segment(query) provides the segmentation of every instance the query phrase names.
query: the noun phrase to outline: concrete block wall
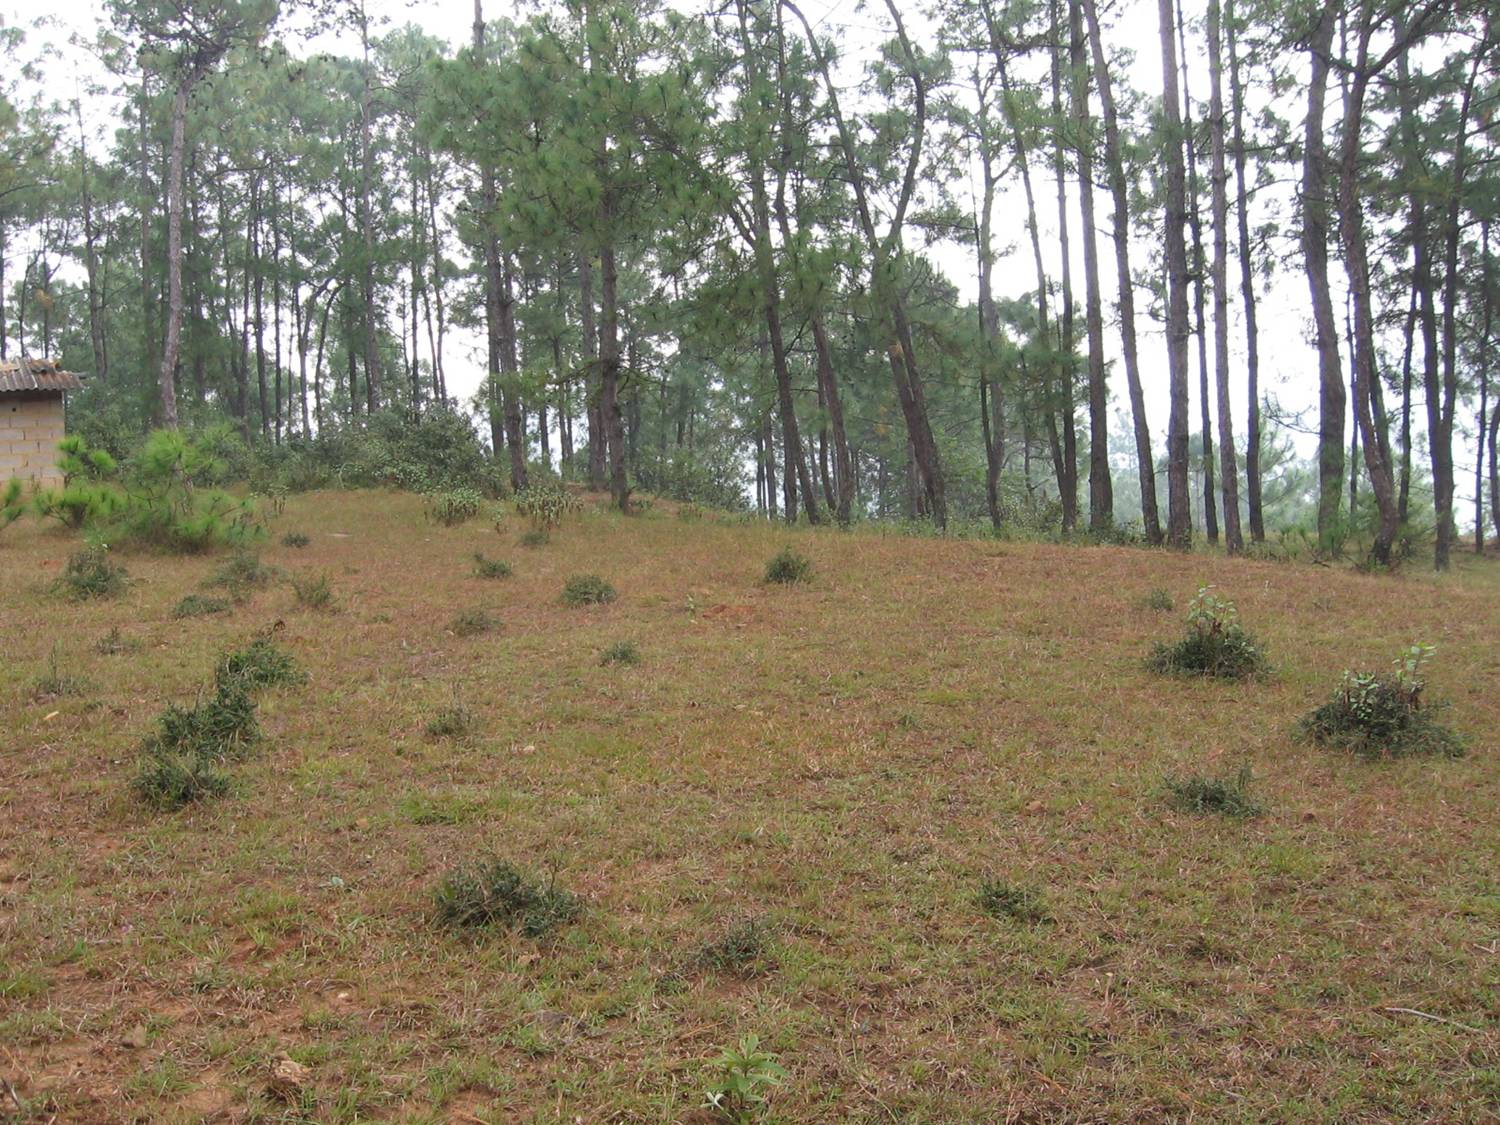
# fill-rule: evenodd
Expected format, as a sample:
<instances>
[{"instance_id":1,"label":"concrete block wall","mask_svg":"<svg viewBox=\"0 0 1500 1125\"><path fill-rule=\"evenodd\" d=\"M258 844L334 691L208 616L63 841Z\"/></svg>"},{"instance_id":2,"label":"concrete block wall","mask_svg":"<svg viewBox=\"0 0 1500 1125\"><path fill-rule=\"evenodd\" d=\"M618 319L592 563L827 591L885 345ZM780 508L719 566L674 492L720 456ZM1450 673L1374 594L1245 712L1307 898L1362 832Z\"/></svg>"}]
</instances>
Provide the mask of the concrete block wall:
<instances>
[{"instance_id":1,"label":"concrete block wall","mask_svg":"<svg viewBox=\"0 0 1500 1125\"><path fill-rule=\"evenodd\" d=\"M65 434L62 394L38 395L0 394L0 485L15 476L42 486L61 486L62 478L56 468L57 446Z\"/></svg>"}]
</instances>

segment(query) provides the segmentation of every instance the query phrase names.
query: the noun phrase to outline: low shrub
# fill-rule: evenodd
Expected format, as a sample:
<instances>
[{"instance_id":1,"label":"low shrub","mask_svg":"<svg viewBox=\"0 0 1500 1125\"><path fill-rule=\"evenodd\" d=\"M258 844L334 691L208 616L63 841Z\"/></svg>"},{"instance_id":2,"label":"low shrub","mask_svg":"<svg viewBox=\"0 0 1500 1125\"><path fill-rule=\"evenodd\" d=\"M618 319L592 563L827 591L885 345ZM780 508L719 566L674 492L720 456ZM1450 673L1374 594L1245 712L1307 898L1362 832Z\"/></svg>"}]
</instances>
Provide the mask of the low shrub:
<instances>
[{"instance_id":1,"label":"low shrub","mask_svg":"<svg viewBox=\"0 0 1500 1125\"><path fill-rule=\"evenodd\" d=\"M63 571L56 583L56 588L74 601L118 597L129 585L126 569L110 560L107 546L96 545L87 547L70 555Z\"/></svg>"},{"instance_id":2,"label":"low shrub","mask_svg":"<svg viewBox=\"0 0 1500 1125\"><path fill-rule=\"evenodd\" d=\"M722 934L701 946L694 959L697 964L705 968L751 975L769 970L775 963L772 927L762 918L742 918L731 921Z\"/></svg>"},{"instance_id":3,"label":"low shrub","mask_svg":"<svg viewBox=\"0 0 1500 1125\"><path fill-rule=\"evenodd\" d=\"M528 876L509 862L495 858L487 858L454 869L445 875L435 891L436 916L441 924L461 928L497 925L516 928L527 937L539 937L575 919L581 912L581 903L573 894L559 887L551 880L545 882Z\"/></svg>"},{"instance_id":4,"label":"low shrub","mask_svg":"<svg viewBox=\"0 0 1500 1125\"><path fill-rule=\"evenodd\" d=\"M475 561L474 572L477 577L494 579L499 578L509 578L512 574L512 568L508 563L502 560L489 559L482 552L476 552L473 557Z\"/></svg>"},{"instance_id":5,"label":"low shrub","mask_svg":"<svg viewBox=\"0 0 1500 1125\"><path fill-rule=\"evenodd\" d=\"M474 488L460 487L430 494L427 498L426 507L427 518L446 527L458 526L477 516L484 501L483 496Z\"/></svg>"},{"instance_id":6,"label":"low shrub","mask_svg":"<svg viewBox=\"0 0 1500 1125\"><path fill-rule=\"evenodd\" d=\"M458 611L448 623L448 630L459 637L471 637L493 631L499 627L500 622L487 610L474 608Z\"/></svg>"},{"instance_id":7,"label":"low shrub","mask_svg":"<svg viewBox=\"0 0 1500 1125\"><path fill-rule=\"evenodd\" d=\"M1140 604L1143 608L1158 612L1170 612L1174 607L1174 602L1170 593L1166 590L1158 587L1153 589L1141 599Z\"/></svg>"},{"instance_id":8,"label":"low shrub","mask_svg":"<svg viewBox=\"0 0 1500 1125\"><path fill-rule=\"evenodd\" d=\"M228 680L217 685L213 694L188 708L170 705L158 716L157 729L148 741L147 751L188 754L210 761L233 761L244 757L260 737L254 701L243 682Z\"/></svg>"},{"instance_id":9,"label":"low shrub","mask_svg":"<svg viewBox=\"0 0 1500 1125\"><path fill-rule=\"evenodd\" d=\"M534 528L524 533L517 542L520 546L528 548L536 548L544 546L551 540L549 534L544 530Z\"/></svg>"},{"instance_id":10,"label":"low shrub","mask_svg":"<svg viewBox=\"0 0 1500 1125\"><path fill-rule=\"evenodd\" d=\"M196 801L224 796L230 791L231 777L217 762L188 753L153 749L144 753L131 784L134 791L146 803L164 811L174 811Z\"/></svg>"},{"instance_id":11,"label":"low shrub","mask_svg":"<svg viewBox=\"0 0 1500 1125\"><path fill-rule=\"evenodd\" d=\"M452 705L439 710L425 723L425 733L432 738L456 738L464 736L473 729L475 722L472 712L456 699Z\"/></svg>"},{"instance_id":12,"label":"low shrub","mask_svg":"<svg viewBox=\"0 0 1500 1125\"><path fill-rule=\"evenodd\" d=\"M236 551L221 563L204 582L206 586L226 589L235 601L244 601L255 591L267 587L281 577L281 571L277 568L262 563L257 552L242 549Z\"/></svg>"},{"instance_id":13,"label":"low shrub","mask_svg":"<svg viewBox=\"0 0 1500 1125\"><path fill-rule=\"evenodd\" d=\"M809 560L789 547L785 547L769 560L765 570L764 581L769 584L795 584L808 581L812 574L812 564Z\"/></svg>"},{"instance_id":14,"label":"low shrub","mask_svg":"<svg viewBox=\"0 0 1500 1125\"><path fill-rule=\"evenodd\" d=\"M1461 737L1434 718L1436 707L1422 699L1426 684L1421 670L1433 652L1432 646L1413 645L1394 661L1394 671L1383 675L1345 671L1340 684L1330 699L1303 718L1298 727L1303 736L1318 744L1343 749L1367 758L1398 757L1422 753L1458 757L1466 751Z\"/></svg>"},{"instance_id":15,"label":"low shrub","mask_svg":"<svg viewBox=\"0 0 1500 1125\"><path fill-rule=\"evenodd\" d=\"M33 693L36 698L53 698L83 694L90 687L87 679L64 672L59 665L57 649L55 644L49 657L47 671L34 682Z\"/></svg>"},{"instance_id":16,"label":"low shrub","mask_svg":"<svg viewBox=\"0 0 1500 1125\"><path fill-rule=\"evenodd\" d=\"M299 669L294 658L266 637L257 637L244 647L221 654L215 668L215 682L220 688L237 685L249 692L276 686L299 684L307 679L306 673Z\"/></svg>"},{"instance_id":17,"label":"low shrub","mask_svg":"<svg viewBox=\"0 0 1500 1125\"><path fill-rule=\"evenodd\" d=\"M328 574L324 572L291 575L289 580L294 592L297 604L315 610L326 610L333 606L334 594Z\"/></svg>"},{"instance_id":18,"label":"low shrub","mask_svg":"<svg viewBox=\"0 0 1500 1125\"><path fill-rule=\"evenodd\" d=\"M231 602L226 599L194 594L190 594L181 599L173 609L171 616L178 619L192 617L213 615L228 612L232 607Z\"/></svg>"},{"instance_id":19,"label":"low shrub","mask_svg":"<svg viewBox=\"0 0 1500 1125\"><path fill-rule=\"evenodd\" d=\"M19 478L11 478L0 491L0 532L8 527L22 516L25 510L25 503L23 499L23 484Z\"/></svg>"},{"instance_id":20,"label":"low shrub","mask_svg":"<svg viewBox=\"0 0 1500 1125\"><path fill-rule=\"evenodd\" d=\"M562 595L562 600L565 605L576 607L609 603L616 599L616 592L612 586L598 575L593 574L574 575L566 581Z\"/></svg>"},{"instance_id":21,"label":"low shrub","mask_svg":"<svg viewBox=\"0 0 1500 1125\"><path fill-rule=\"evenodd\" d=\"M518 491L513 501L517 512L530 521L533 531L543 533L543 543L548 532L561 525L565 514L581 510L582 505L579 499L560 484L544 482L533 484Z\"/></svg>"},{"instance_id":22,"label":"low shrub","mask_svg":"<svg viewBox=\"0 0 1500 1125\"><path fill-rule=\"evenodd\" d=\"M975 900L981 910L993 917L1031 924L1050 921L1050 914L1040 893L1034 889L1013 884L1002 880L987 879L982 881Z\"/></svg>"},{"instance_id":23,"label":"low shrub","mask_svg":"<svg viewBox=\"0 0 1500 1125\"><path fill-rule=\"evenodd\" d=\"M135 638L125 637L119 626L114 626L94 644L94 651L101 655L114 655L137 650L141 647L141 641Z\"/></svg>"},{"instance_id":24,"label":"low shrub","mask_svg":"<svg viewBox=\"0 0 1500 1125\"><path fill-rule=\"evenodd\" d=\"M1270 667L1262 649L1253 637L1240 626L1235 604L1212 593L1212 587L1203 586L1189 605L1187 634L1175 643L1158 643L1148 660L1148 667L1158 672L1221 678L1239 679L1268 674Z\"/></svg>"},{"instance_id":25,"label":"low shrub","mask_svg":"<svg viewBox=\"0 0 1500 1125\"><path fill-rule=\"evenodd\" d=\"M1247 819L1259 816L1264 810L1260 803L1250 796L1251 771L1248 763L1233 775L1218 777L1196 774L1170 776L1163 781L1171 804L1180 811L1196 814L1218 814L1234 818Z\"/></svg>"},{"instance_id":26,"label":"low shrub","mask_svg":"<svg viewBox=\"0 0 1500 1125\"><path fill-rule=\"evenodd\" d=\"M635 642L627 640L615 643L605 650L601 656L600 664L604 666L613 665L637 665L641 659L638 647Z\"/></svg>"},{"instance_id":27,"label":"low shrub","mask_svg":"<svg viewBox=\"0 0 1500 1125\"><path fill-rule=\"evenodd\" d=\"M309 536L304 533L298 532L288 532L283 537L281 541L282 545L289 548L299 549L307 547L311 541Z\"/></svg>"}]
</instances>

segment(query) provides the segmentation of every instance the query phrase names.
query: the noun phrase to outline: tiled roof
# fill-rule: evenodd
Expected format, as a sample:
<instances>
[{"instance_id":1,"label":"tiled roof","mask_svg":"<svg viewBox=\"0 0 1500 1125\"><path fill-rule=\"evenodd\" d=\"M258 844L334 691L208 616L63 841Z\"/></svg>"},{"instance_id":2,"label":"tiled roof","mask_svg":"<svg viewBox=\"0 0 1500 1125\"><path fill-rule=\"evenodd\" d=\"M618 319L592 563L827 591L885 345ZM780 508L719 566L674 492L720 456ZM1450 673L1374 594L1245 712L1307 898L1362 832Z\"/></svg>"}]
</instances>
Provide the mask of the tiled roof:
<instances>
[{"instance_id":1,"label":"tiled roof","mask_svg":"<svg viewBox=\"0 0 1500 1125\"><path fill-rule=\"evenodd\" d=\"M12 360L0 361L0 394L33 391L64 391L80 389L83 384L77 375L63 371L51 360L29 358L20 361Z\"/></svg>"}]
</instances>

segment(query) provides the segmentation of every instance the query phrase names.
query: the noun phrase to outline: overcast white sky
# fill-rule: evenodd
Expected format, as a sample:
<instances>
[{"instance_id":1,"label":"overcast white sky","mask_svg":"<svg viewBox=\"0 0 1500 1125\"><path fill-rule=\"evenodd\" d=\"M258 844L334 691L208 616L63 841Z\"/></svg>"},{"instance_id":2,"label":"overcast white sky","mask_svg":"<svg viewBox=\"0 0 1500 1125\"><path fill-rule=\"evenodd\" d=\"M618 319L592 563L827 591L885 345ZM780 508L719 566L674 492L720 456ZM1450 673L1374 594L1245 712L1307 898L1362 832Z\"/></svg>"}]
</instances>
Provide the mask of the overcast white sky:
<instances>
[{"instance_id":1,"label":"overcast white sky","mask_svg":"<svg viewBox=\"0 0 1500 1125\"><path fill-rule=\"evenodd\" d=\"M1316 398L1316 359L1311 347L1305 283L1294 259L1292 272L1281 272L1260 295L1262 391L1291 412L1305 411L1310 423ZM804 10L821 30L843 29L836 35L843 55L843 81L856 84L864 62L873 57L887 25L883 5L866 6L858 0L805 0ZM1105 16L1112 51L1129 50L1134 55L1128 74L1131 86L1150 95L1160 87L1160 56L1157 42L1155 5L1136 0L1118 0L1115 16ZM1023 294L1034 282L1024 231L1024 209L1018 186L998 200L995 228L996 250L1002 255L995 274L1002 294ZM473 0L370 0L370 9L394 26L409 21L458 45L469 38L473 15ZM1141 307L1138 320L1148 411L1159 440L1166 424L1165 345L1160 330ZM30 34L32 43L65 43L70 31L91 37L101 5L83 0L62 0L52 8L52 26ZM1106 303L1106 342L1113 356L1118 334L1113 329L1114 269L1109 230L1112 208L1107 192L1096 192L1100 263ZM1234 321L1231 338L1235 383L1234 403L1237 441L1243 447L1246 400L1236 262L1230 264ZM937 247L934 256L966 295L976 291L971 250L957 247ZM450 362L450 382L466 394L477 385L483 369L477 341L458 342L464 363ZM1039 180L1039 202L1043 207L1043 241L1051 272L1057 272L1056 217L1050 187L1043 193ZM1207 99L1206 64L1189 29L1190 83L1195 99ZM0 16L10 26L25 26L37 18L33 5L0 0ZM1074 286L1080 302L1084 286L1076 198L1071 214ZM1257 213L1273 206L1289 218L1291 186L1281 185L1256 200ZM86 54L63 46L64 69L81 76L99 72ZM926 42L931 38L931 24L914 9L905 13L912 33ZM112 98L94 99L90 118L102 127L113 111ZM1116 363L1111 373L1115 409L1126 408L1122 371ZM518 16L517 5L488 0L485 17ZM1133 263L1138 273L1148 264L1148 245L1137 245ZM1198 418L1196 354L1194 350L1192 417ZM340 49L331 36L315 43L317 49ZM1311 438L1297 439L1302 452L1311 450ZM1200 175L1207 177L1207 157L1202 153ZM1296 122L1301 118L1296 105L1286 108ZM1198 4L1189 4L1191 21Z\"/></svg>"}]
</instances>

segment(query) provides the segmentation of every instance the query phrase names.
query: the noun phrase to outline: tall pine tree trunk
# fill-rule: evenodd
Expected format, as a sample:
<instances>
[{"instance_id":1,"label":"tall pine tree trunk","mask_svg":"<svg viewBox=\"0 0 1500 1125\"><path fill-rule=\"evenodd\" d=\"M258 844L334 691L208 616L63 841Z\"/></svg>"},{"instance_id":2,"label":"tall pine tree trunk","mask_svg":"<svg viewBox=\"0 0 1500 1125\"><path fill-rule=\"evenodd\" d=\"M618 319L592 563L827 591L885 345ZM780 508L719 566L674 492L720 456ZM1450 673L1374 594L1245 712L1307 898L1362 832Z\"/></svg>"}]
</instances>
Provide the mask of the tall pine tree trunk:
<instances>
[{"instance_id":1,"label":"tall pine tree trunk","mask_svg":"<svg viewBox=\"0 0 1500 1125\"><path fill-rule=\"evenodd\" d=\"M1220 0L1208 0L1207 26L1211 86L1210 109L1211 143L1211 203L1213 230L1212 272L1214 308L1215 363L1220 449L1220 478L1222 491L1225 544L1229 554L1241 554L1244 549L1239 513L1237 460L1233 434L1229 376L1229 297L1227 283L1228 233L1227 169L1222 88L1222 41Z\"/></svg>"},{"instance_id":2,"label":"tall pine tree trunk","mask_svg":"<svg viewBox=\"0 0 1500 1125\"><path fill-rule=\"evenodd\" d=\"M1262 433L1259 382L1259 345L1252 244L1249 217L1249 198L1246 183L1247 156L1244 129L1244 90L1241 82L1234 0L1224 0L1224 25L1228 52L1236 191L1236 208L1241 291L1245 317L1247 385L1246 499L1251 541L1259 543L1265 540L1261 462Z\"/></svg>"},{"instance_id":3,"label":"tall pine tree trunk","mask_svg":"<svg viewBox=\"0 0 1500 1125\"><path fill-rule=\"evenodd\" d=\"M1186 172L1182 151L1183 130L1179 98L1173 0L1157 0L1163 72L1164 156L1166 165L1165 250L1168 286L1166 329L1169 361L1170 407L1167 447L1169 493L1167 543L1174 548L1188 549L1192 534L1189 472L1188 339L1188 269L1185 239L1186 209Z\"/></svg>"}]
</instances>

